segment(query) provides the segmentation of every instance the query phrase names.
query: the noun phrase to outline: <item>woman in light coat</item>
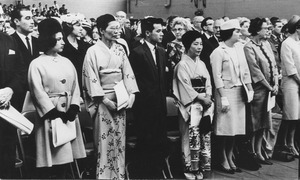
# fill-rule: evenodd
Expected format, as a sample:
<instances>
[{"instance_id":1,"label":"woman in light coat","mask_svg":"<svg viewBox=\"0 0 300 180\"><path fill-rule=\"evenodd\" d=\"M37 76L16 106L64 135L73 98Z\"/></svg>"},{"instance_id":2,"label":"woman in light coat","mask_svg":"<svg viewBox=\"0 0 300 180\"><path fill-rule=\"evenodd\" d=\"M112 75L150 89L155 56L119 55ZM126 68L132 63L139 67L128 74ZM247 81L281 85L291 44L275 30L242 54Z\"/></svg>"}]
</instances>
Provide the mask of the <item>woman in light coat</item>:
<instances>
[{"instance_id":1,"label":"woman in light coat","mask_svg":"<svg viewBox=\"0 0 300 180\"><path fill-rule=\"evenodd\" d=\"M74 159L82 158L86 157L79 120L76 114L79 112L80 98L80 93L76 70L72 63L66 58L59 55L58 53L62 51L64 47L63 35L61 26L57 20L53 19L46 19L39 24L39 35L40 46L44 54L33 60L30 65L28 75L28 80L31 96L37 112L38 120L35 121L36 157L36 167L38 167L40 178L48 178L53 175L57 178L65 178L67 164L73 162ZM54 142L52 137L53 129L52 124L58 121L62 121L65 123L75 123L76 133L76 138L59 146L54 147Z\"/></svg>"},{"instance_id":2,"label":"woman in light coat","mask_svg":"<svg viewBox=\"0 0 300 180\"><path fill-rule=\"evenodd\" d=\"M246 117L245 115L246 111L245 107L247 100L251 101L253 97L253 93L250 74L244 53L242 43L237 43L240 37L240 26L238 20L232 19L221 25L221 33L220 31L221 38L225 42L220 43L220 46L214 50L210 57L211 61L213 76L216 88L215 95L216 110L215 119L214 132L221 142L219 151L220 163L218 167L221 171L228 173L240 172L241 170L233 163L233 149L235 145L235 135L244 135L246 132ZM248 99L245 98L245 91L248 92Z\"/></svg>"},{"instance_id":3,"label":"woman in light coat","mask_svg":"<svg viewBox=\"0 0 300 180\"><path fill-rule=\"evenodd\" d=\"M300 17L296 15L291 18L287 24L288 28L288 32L290 33L289 37L285 39L282 43L281 50L281 57L282 79L281 86L283 94L283 120L281 125L283 130L283 136L278 138L278 145L281 146L282 150L287 151L293 154L294 156L299 157L299 153L295 147L294 140L295 133L298 121L300 118L300 64L300 47L299 43L300 35Z\"/></svg>"}]
</instances>

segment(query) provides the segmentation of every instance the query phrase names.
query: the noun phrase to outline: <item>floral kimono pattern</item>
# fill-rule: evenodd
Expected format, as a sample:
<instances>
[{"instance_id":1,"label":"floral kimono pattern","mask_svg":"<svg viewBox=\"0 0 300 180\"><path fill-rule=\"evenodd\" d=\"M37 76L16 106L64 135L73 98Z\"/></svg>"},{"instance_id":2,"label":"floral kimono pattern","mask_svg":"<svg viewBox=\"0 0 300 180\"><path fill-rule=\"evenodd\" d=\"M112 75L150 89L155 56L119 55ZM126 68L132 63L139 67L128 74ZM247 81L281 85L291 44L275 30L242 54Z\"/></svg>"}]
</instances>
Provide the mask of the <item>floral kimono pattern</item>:
<instances>
[{"instance_id":1,"label":"floral kimono pattern","mask_svg":"<svg viewBox=\"0 0 300 180\"><path fill-rule=\"evenodd\" d=\"M113 88L117 82L123 81L128 93L131 94L139 91L138 89L132 69L122 46L114 43L110 49L100 40L88 50L83 65L83 90L87 108L94 122L94 141L98 151L97 158L97 168L96 175L97 179L125 179L125 131L126 119L125 110L113 111L109 110L102 102L97 101L97 97L107 98L112 101L117 102L115 93Z\"/></svg>"}]
</instances>

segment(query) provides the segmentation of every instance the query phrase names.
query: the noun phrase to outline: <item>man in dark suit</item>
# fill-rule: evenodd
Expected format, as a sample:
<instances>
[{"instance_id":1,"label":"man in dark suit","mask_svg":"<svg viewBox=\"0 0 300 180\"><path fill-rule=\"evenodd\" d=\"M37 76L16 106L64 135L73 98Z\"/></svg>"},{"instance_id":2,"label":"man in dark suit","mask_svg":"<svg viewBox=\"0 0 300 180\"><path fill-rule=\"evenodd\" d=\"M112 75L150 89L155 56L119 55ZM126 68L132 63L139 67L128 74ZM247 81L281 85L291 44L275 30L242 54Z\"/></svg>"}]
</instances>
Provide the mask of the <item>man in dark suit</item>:
<instances>
[{"instance_id":1,"label":"man in dark suit","mask_svg":"<svg viewBox=\"0 0 300 180\"><path fill-rule=\"evenodd\" d=\"M130 50L132 49L132 45L134 40L134 38L136 35L136 33L129 28L125 26L126 20L127 20L126 17L127 17L126 13L122 11L118 11L117 13L116 11L116 20L120 23L121 27L121 33L120 37L124 39L127 43L128 46Z\"/></svg>"},{"instance_id":2,"label":"man in dark suit","mask_svg":"<svg viewBox=\"0 0 300 180\"><path fill-rule=\"evenodd\" d=\"M25 92L19 96L21 107L22 107L25 97L27 90L28 92L27 77L27 72L29 68L31 61L39 56L38 43L36 38L30 35L33 31L34 26L34 22L32 18L32 12L26 7L22 6L22 7L14 9L11 15L12 26L15 28L16 32L11 35L16 41L20 52L23 58L25 67L25 76L24 82L26 82L26 86L24 88ZM32 134L27 139L23 141L24 143L24 149L27 157L31 157L27 159L26 166L26 170L28 171L26 175L30 175L31 171L27 168L35 168L35 163L34 159L36 150L35 149L35 137L34 133L30 133Z\"/></svg>"},{"instance_id":3,"label":"man in dark suit","mask_svg":"<svg viewBox=\"0 0 300 180\"><path fill-rule=\"evenodd\" d=\"M15 40L11 37L1 32L0 33L0 109L8 108L10 104L18 110L21 110L22 104L20 100L20 96L23 96L24 92L26 72L25 72L24 63L22 59ZM17 135L16 128L5 120L1 118L0 119L0 179L3 178L8 179L13 178L13 171L15 167L16 153Z\"/></svg>"},{"instance_id":4,"label":"man in dark suit","mask_svg":"<svg viewBox=\"0 0 300 180\"><path fill-rule=\"evenodd\" d=\"M213 50L219 46L219 43L216 36L215 37L214 24L214 20L210 17L206 17L202 22L201 26L203 30L202 40L203 46L203 48L200 55L200 59L204 62L208 70L211 77L211 79L213 79L212 72L212 68L210 62L210 55L213 51ZM212 85L212 86L214 90L214 83L212 80Z\"/></svg>"},{"instance_id":5,"label":"man in dark suit","mask_svg":"<svg viewBox=\"0 0 300 180\"><path fill-rule=\"evenodd\" d=\"M32 18L32 13L28 7L26 7L22 6L22 7L14 9L14 10L11 15L11 19L13 28L15 28L16 32L15 33L11 35L16 41L23 57L27 69L28 69L30 62L39 55L38 47L37 43L37 39L29 34L33 32L34 24L34 22Z\"/></svg>"},{"instance_id":6,"label":"man in dark suit","mask_svg":"<svg viewBox=\"0 0 300 180\"><path fill-rule=\"evenodd\" d=\"M136 95L136 99L134 107L134 113L137 136L137 150L139 157L140 163L138 167L142 171L139 178L162 178L162 171L164 163L164 159L167 153L165 121L166 113L165 71L166 65L166 55L164 49L156 45L161 42L163 37L162 27L163 19L153 18L148 18L143 20L141 25L142 35L145 39L144 43L135 48L131 53L129 59L135 74L140 93Z\"/></svg>"}]
</instances>

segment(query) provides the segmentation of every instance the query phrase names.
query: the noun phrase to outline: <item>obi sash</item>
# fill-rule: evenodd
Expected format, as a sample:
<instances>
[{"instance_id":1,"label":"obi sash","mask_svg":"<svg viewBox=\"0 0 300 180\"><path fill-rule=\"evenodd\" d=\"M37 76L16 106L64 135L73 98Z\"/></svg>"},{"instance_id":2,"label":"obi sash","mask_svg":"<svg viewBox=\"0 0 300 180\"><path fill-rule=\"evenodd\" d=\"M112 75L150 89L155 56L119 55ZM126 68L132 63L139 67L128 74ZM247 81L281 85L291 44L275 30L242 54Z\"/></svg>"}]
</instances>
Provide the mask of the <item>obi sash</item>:
<instances>
[{"instance_id":1,"label":"obi sash","mask_svg":"<svg viewBox=\"0 0 300 180\"><path fill-rule=\"evenodd\" d=\"M197 91L199 93L205 93L206 91L206 78L202 77L200 77L196 79L191 79L191 82L192 86L196 92Z\"/></svg>"},{"instance_id":2,"label":"obi sash","mask_svg":"<svg viewBox=\"0 0 300 180\"><path fill-rule=\"evenodd\" d=\"M114 91L114 86L123 79L121 69L104 69L99 71L100 77L100 79L101 85L105 93L109 93Z\"/></svg>"}]
</instances>

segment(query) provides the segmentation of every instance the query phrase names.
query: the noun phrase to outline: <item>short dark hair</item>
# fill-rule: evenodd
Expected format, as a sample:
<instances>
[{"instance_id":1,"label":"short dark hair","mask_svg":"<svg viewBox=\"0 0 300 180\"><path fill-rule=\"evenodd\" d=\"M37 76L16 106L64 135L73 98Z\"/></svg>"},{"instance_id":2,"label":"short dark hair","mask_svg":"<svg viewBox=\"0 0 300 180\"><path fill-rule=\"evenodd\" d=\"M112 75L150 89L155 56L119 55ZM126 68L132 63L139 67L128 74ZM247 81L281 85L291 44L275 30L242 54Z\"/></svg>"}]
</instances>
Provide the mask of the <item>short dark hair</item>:
<instances>
[{"instance_id":1,"label":"short dark hair","mask_svg":"<svg viewBox=\"0 0 300 180\"><path fill-rule=\"evenodd\" d=\"M146 31L148 31L152 32L154 28L154 26L152 25L157 24L161 24L161 25L163 24L163 20L160 18L154 18L150 17L152 18L142 19L141 22L141 29L142 33L141 35L144 39L146 36Z\"/></svg>"},{"instance_id":2,"label":"short dark hair","mask_svg":"<svg viewBox=\"0 0 300 180\"><path fill-rule=\"evenodd\" d=\"M92 29L87 27L83 27L83 29L85 29L87 33L88 36L92 37L93 31L92 33Z\"/></svg>"},{"instance_id":3,"label":"short dark hair","mask_svg":"<svg viewBox=\"0 0 300 180\"><path fill-rule=\"evenodd\" d=\"M21 13L19 12L24 11L30 11L29 7L27 6L21 5L23 6L17 7L11 12L11 23L13 28L16 29L16 25L14 21L16 19L20 20L21 18Z\"/></svg>"},{"instance_id":4,"label":"short dark hair","mask_svg":"<svg viewBox=\"0 0 300 180\"><path fill-rule=\"evenodd\" d=\"M234 28L232 29L224 30L220 30L220 36L223 41L225 41L231 38L235 29Z\"/></svg>"},{"instance_id":5,"label":"short dark hair","mask_svg":"<svg viewBox=\"0 0 300 180\"><path fill-rule=\"evenodd\" d=\"M263 28L261 28L263 23L267 23L267 22L265 18L257 18L259 17L256 18L251 20L250 23L249 29L248 30L250 34L251 32L251 36L255 36L257 35L257 31L258 32Z\"/></svg>"},{"instance_id":6,"label":"short dark hair","mask_svg":"<svg viewBox=\"0 0 300 180\"><path fill-rule=\"evenodd\" d=\"M207 26L207 21L209 20L213 20L212 17L207 17L205 18L204 18L201 24L202 31L203 30L205 29L202 27Z\"/></svg>"},{"instance_id":7,"label":"short dark hair","mask_svg":"<svg viewBox=\"0 0 300 180\"><path fill-rule=\"evenodd\" d=\"M62 25L63 31L66 36L70 35L74 29L73 27L74 26L66 22L63 22Z\"/></svg>"},{"instance_id":8,"label":"short dark hair","mask_svg":"<svg viewBox=\"0 0 300 180\"><path fill-rule=\"evenodd\" d=\"M115 21L115 19L113 15L109 14L105 14L100 16L99 16L96 21L96 24L99 32L99 34L101 30L105 30L108 26L109 22L114 21Z\"/></svg>"},{"instance_id":9,"label":"short dark hair","mask_svg":"<svg viewBox=\"0 0 300 180\"><path fill-rule=\"evenodd\" d=\"M201 38L201 41L202 40L201 36L202 37L201 33L197 31L188 31L184 34L183 34L182 38L182 42L185 48L186 53L189 49L190 49L191 45L196 39Z\"/></svg>"},{"instance_id":10,"label":"short dark hair","mask_svg":"<svg viewBox=\"0 0 300 180\"><path fill-rule=\"evenodd\" d=\"M39 35L38 39L39 45L41 47L39 47L42 52L46 52L52 48L56 45L57 41L54 36L56 33L61 32L62 32L62 28L60 24L57 20L52 18L48 18L40 22L38 26Z\"/></svg>"},{"instance_id":11,"label":"short dark hair","mask_svg":"<svg viewBox=\"0 0 300 180\"><path fill-rule=\"evenodd\" d=\"M271 16L270 21L273 26L275 26L277 22L281 22L279 18L277 17L272 17Z\"/></svg>"}]
</instances>

